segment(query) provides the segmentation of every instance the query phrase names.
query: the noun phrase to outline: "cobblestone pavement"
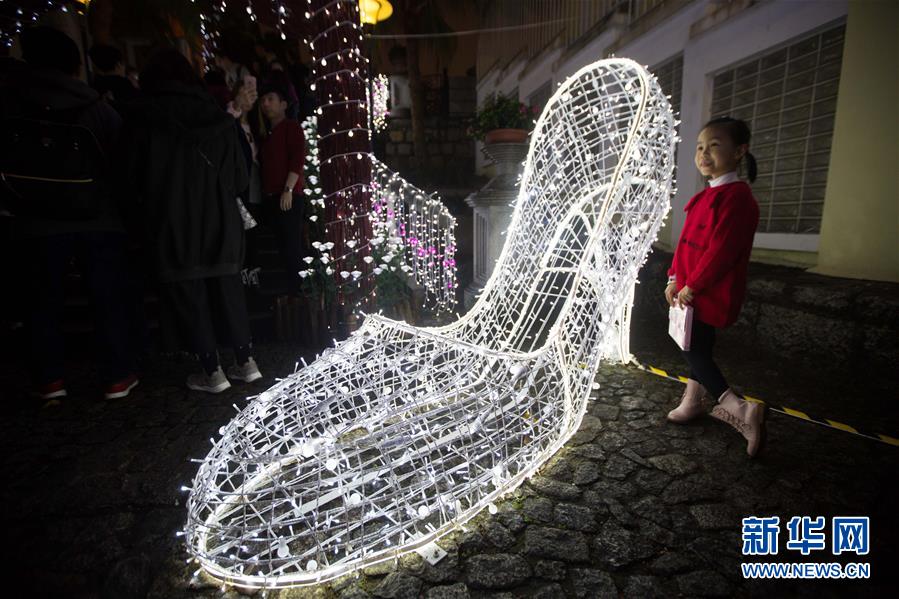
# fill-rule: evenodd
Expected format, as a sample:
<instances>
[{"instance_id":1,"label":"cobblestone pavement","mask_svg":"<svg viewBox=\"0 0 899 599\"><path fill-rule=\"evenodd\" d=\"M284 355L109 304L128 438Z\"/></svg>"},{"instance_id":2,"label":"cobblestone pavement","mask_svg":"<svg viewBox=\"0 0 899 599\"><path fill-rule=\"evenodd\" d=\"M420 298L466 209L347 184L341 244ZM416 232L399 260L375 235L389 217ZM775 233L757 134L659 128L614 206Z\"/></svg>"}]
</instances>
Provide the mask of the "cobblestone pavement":
<instances>
[{"instance_id":1,"label":"cobblestone pavement","mask_svg":"<svg viewBox=\"0 0 899 599\"><path fill-rule=\"evenodd\" d=\"M768 448L755 460L746 459L744 440L727 426L708 417L686 427L666 423L664 417L680 396L680 385L627 366L604 366L598 378L600 384L579 432L537 475L499 505L499 513L479 515L466 529L441 541L449 554L434 566L415 555L320 587L267 593L269 597L410 598L512 597L839 596L885 596L896 589L897 523L899 449L778 415L771 415ZM270 376L253 385L236 386L218 397L194 393L182 388L190 364L157 359L146 369L141 385L131 397L114 403L97 400L90 373L70 380L71 396L59 406L39 408L20 399L21 379L7 366L0 373L0 384L8 398L0 438L2 449L5 589L28 586L21 597L238 597L240 593L196 576L175 533L184 525L185 497L178 487L189 483L197 467L187 459L203 457L214 432L235 413L233 404L273 383ZM779 515L783 524L792 516L870 515L872 549L868 556L847 560L824 551L806 558L784 547L786 531L782 525L780 553L768 561L870 561L872 580L828 582L802 581L745 582L739 571L741 518L748 515ZM259 348L259 363L267 375L293 371L295 356L291 347L273 344ZM765 380L759 380L757 392L764 398Z\"/></svg>"}]
</instances>

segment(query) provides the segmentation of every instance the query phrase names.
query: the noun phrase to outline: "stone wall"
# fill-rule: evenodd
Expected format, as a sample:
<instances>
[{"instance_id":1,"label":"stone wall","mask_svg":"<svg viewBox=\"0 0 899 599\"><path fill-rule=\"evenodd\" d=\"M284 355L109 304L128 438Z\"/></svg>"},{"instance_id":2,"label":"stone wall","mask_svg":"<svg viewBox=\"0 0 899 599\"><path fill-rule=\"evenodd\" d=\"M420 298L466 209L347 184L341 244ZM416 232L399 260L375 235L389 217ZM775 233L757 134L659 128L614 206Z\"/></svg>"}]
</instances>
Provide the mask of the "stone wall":
<instances>
[{"instance_id":1,"label":"stone wall","mask_svg":"<svg viewBox=\"0 0 899 599\"><path fill-rule=\"evenodd\" d=\"M468 187L474 172L474 141L466 135L470 120L476 111L476 94L473 77L452 77L446 79L440 88L428 90L426 95L425 138L426 154L419 163L414 155L412 124L408 109L395 110L393 115L389 117L387 129L374 138L374 149L377 156L394 171L401 173L403 177L421 187L421 183L427 183L431 187Z\"/></svg>"},{"instance_id":2,"label":"stone wall","mask_svg":"<svg viewBox=\"0 0 899 599\"><path fill-rule=\"evenodd\" d=\"M412 124L410 118L390 118L387 130L380 135L375 144L375 151L379 158L393 170L402 174L408 180L416 179L436 182L445 185L460 185L472 177L474 170L474 143L465 133L470 115L450 115L441 117L433 116L425 118L426 155L419 165L414 156Z\"/></svg>"},{"instance_id":3,"label":"stone wall","mask_svg":"<svg viewBox=\"0 0 899 599\"><path fill-rule=\"evenodd\" d=\"M750 263L747 298L737 323L724 332L730 339L739 339L749 352L756 348L821 369L839 369L860 376L864 373L885 370L892 372L899 360L899 284L831 277L809 273L802 269ZM658 326L666 327L667 310L663 295L672 254L656 249L641 271L635 297L635 308L648 318L660 320Z\"/></svg>"}]
</instances>

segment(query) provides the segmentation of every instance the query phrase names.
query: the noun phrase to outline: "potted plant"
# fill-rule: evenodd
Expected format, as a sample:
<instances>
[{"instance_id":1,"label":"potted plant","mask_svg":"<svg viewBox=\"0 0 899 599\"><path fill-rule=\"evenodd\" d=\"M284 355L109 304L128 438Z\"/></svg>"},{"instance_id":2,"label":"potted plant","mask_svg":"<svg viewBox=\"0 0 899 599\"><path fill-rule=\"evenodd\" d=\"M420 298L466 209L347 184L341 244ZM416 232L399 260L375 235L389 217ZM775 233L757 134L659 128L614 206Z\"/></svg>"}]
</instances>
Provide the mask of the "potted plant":
<instances>
[{"instance_id":1,"label":"potted plant","mask_svg":"<svg viewBox=\"0 0 899 599\"><path fill-rule=\"evenodd\" d=\"M537 117L538 113L537 107L531 107L513 98L498 94L496 96L488 98L473 119L469 133L474 139L482 140L485 144L502 143L524 143L533 127L533 119Z\"/></svg>"}]
</instances>

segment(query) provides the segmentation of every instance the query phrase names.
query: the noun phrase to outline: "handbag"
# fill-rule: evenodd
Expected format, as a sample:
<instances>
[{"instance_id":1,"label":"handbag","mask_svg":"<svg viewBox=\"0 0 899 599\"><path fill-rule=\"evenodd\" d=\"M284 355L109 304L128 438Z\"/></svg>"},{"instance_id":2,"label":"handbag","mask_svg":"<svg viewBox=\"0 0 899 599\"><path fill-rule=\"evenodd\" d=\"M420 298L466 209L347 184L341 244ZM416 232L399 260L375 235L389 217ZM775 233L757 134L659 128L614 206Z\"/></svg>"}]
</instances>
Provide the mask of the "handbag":
<instances>
[{"instance_id":1,"label":"handbag","mask_svg":"<svg viewBox=\"0 0 899 599\"><path fill-rule=\"evenodd\" d=\"M693 310L692 306L677 305L669 308L669 322L668 333L677 344L683 351L689 351L690 346L693 316Z\"/></svg>"}]
</instances>

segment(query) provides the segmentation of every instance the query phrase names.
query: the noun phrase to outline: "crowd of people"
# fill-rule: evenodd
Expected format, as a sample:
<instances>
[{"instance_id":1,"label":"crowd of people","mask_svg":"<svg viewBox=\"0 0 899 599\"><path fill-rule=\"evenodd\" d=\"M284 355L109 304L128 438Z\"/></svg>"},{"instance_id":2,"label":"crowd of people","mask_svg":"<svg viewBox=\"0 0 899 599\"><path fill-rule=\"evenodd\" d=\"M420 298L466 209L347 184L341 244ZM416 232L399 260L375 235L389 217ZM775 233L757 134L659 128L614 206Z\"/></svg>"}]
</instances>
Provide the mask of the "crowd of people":
<instances>
[{"instance_id":1,"label":"crowd of people","mask_svg":"<svg viewBox=\"0 0 899 599\"><path fill-rule=\"evenodd\" d=\"M25 265L22 306L34 395L46 400L66 395L62 322L66 272L75 262L88 284L98 344L98 363L106 399L126 397L139 382L138 356L145 339L141 307L148 284L154 286L160 300L160 319L167 350L182 349L197 354L201 368L186 379L188 388L217 394L230 387L232 380L251 382L262 377L254 356L242 271L248 259L248 233L261 220L276 234L290 292L298 293L300 264L303 254L303 168L306 147L299 121L313 112L313 102L304 81L305 66L287 63L260 45L251 60L223 51L202 77L187 57L173 47L156 50L139 72L127 68L119 48L98 44L89 49L91 77L84 82L85 65L77 44L63 32L43 26L25 30L21 37L22 60L5 60L0 78L4 144L1 156L0 209L11 243ZM233 347L235 363L223 370L218 348Z\"/></svg>"}]
</instances>

